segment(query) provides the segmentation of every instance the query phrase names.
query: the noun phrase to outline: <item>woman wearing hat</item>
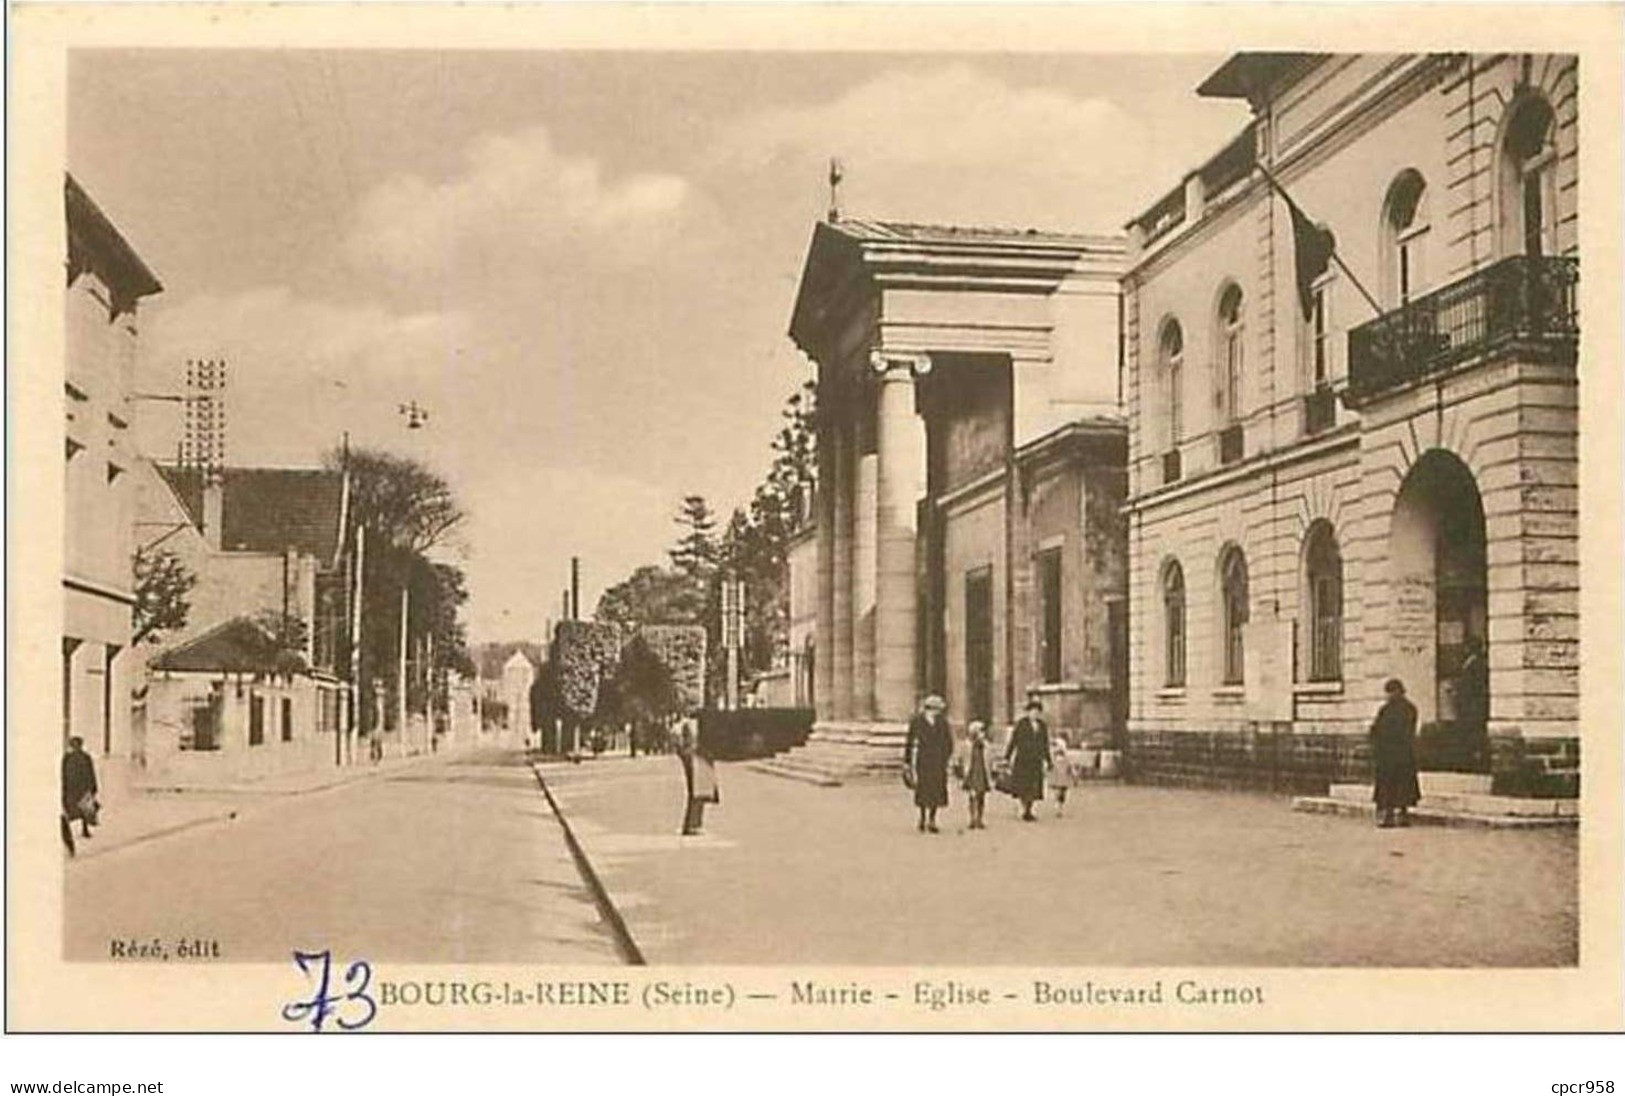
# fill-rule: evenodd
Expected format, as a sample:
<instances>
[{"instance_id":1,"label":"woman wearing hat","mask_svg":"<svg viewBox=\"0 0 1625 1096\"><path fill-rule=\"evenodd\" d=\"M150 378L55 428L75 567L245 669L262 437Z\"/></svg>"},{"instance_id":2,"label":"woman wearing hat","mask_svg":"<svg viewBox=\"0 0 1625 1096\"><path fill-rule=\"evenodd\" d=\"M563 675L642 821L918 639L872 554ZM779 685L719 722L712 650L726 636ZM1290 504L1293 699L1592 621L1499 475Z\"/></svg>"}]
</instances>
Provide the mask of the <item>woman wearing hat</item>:
<instances>
[{"instance_id":1,"label":"woman wearing hat","mask_svg":"<svg viewBox=\"0 0 1625 1096\"><path fill-rule=\"evenodd\" d=\"M905 764L914 792L914 801L919 811L918 829L922 832L939 833L936 821L936 811L948 803L947 780L949 763L953 750L952 736L944 715L946 704L940 696L930 695L922 701L919 712L910 720L905 745Z\"/></svg>"},{"instance_id":2,"label":"woman wearing hat","mask_svg":"<svg viewBox=\"0 0 1625 1096\"><path fill-rule=\"evenodd\" d=\"M1395 811L1400 826L1409 826L1409 809L1419 802L1420 794L1414 746L1418 714L1416 708L1406 697L1404 684L1397 678L1386 681L1385 688L1386 699L1369 730L1374 770L1374 799L1380 828L1395 826Z\"/></svg>"},{"instance_id":3,"label":"woman wearing hat","mask_svg":"<svg viewBox=\"0 0 1625 1096\"><path fill-rule=\"evenodd\" d=\"M1015 725L1006 750L1006 759L1010 764L1011 793L1022 802L1022 820L1034 822L1033 804L1044 797L1044 773L1051 763L1049 732L1042 718L1042 703L1035 696L1026 703L1024 715Z\"/></svg>"}]
</instances>

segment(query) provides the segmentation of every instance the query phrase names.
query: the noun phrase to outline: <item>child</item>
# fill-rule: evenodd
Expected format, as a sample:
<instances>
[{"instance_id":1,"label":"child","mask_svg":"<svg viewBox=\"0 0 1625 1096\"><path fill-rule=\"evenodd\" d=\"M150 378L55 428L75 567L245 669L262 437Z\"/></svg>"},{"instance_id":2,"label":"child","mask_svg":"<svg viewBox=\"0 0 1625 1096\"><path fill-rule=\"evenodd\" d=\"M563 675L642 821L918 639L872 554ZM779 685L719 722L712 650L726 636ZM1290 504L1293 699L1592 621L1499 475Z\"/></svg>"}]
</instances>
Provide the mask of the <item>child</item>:
<instances>
[{"instance_id":1,"label":"child","mask_svg":"<svg viewBox=\"0 0 1625 1096\"><path fill-rule=\"evenodd\" d=\"M1069 752L1067 736L1063 733L1058 733L1051 738L1051 765L1049 777L1049 783L1054 790L1057 802L1057 817L1064 817L1064 810L1069 789L1076 783L1076 775Z\"/></svg>"},{"instance_id":2,"label":"child","mask_svg":"<svg viewBox=\"0 0 1625 1096\"><path fill-rule=\"evenodd\" d=\"M967 795L970 829L985 829L984 812L986 795L991 786L988 758L989 741L985 722L973 720L968 727L963 756L958 766L962 786Z\"/></svg>"}]
</instances>

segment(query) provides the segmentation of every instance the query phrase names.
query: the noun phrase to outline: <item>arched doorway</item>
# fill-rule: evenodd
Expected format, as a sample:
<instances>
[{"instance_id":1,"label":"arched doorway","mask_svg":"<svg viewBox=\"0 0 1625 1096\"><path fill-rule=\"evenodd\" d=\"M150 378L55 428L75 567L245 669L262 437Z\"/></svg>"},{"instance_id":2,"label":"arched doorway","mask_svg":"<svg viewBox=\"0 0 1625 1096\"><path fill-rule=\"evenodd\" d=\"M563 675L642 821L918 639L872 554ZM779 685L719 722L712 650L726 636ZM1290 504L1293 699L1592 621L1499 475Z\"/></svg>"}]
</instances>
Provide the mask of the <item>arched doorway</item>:
<instances>
[{"instance_id":1,"label":"arched doorway","mask_svg":"<svg viewBox=\"0 0 1625 1096\"><path fill-rule=\"evenodd\" d=\"M1490 697L1485 655L1487 636L1487 584L1485 518L1481 497L1472 473L1454 453L1435 449L1423 454L1407 475L1396 498L1389 544L1393 583L1392 664L1383 675L1400 677L1417 707L1422 733L1420 761L1424 767L1468 771L1488 771L1486 727Z\"/></svg>"}]
</instances>

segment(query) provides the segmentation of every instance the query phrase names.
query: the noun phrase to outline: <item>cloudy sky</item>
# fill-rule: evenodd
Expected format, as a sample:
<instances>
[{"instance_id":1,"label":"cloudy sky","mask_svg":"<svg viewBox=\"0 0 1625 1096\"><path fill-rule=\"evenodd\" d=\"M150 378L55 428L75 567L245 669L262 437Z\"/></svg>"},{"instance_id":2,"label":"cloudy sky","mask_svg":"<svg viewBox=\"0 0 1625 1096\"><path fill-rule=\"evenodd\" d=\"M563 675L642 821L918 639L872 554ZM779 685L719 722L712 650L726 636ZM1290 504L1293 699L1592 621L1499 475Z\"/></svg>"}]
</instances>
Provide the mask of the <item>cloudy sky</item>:
<instances>
[{"instance_id":1,"label":"cloudy sky","mask_svg":"<svg viewBox=\"0 0 1625 1096\"><path fill-rule=\"evenodd\" d=\"M640 562L663 562L678 497L699 491L724 512L745 499L766 468L778 408L810 370L784 333L809 235L827 205L827 157L844 159L843 205L853 216L1114 231L1244 124L1245 107L1196 99L1192 89L1223 57L591 52L152 51L77 51L70 61L69 168L160 276L166 292L145 305L140 388L175 391L188 357L223 356L230 362L228 460L235 464L311 465L341 436L414 454L447 474L472 515L459 544L474 596L469 615L476 638L535 637L557 609L571 554L584 559L584 606ZM173 451L174 406L142 404L141 434L156 452ZM413 399L431 412L428 429L408 432L396 408Z\"/></svg>"}]
</instances>

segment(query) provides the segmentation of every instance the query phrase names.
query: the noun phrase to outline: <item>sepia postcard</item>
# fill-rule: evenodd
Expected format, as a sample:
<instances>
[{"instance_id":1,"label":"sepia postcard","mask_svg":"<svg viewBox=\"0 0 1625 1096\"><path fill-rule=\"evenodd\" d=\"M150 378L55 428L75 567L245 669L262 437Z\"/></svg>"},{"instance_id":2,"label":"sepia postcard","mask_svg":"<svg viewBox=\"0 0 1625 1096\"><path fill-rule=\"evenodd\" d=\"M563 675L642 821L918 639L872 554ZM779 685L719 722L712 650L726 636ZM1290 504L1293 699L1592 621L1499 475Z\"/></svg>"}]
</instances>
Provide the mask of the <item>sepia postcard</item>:
<instances>
[{"instance_id":1,"label":"sepia postcard","mask_svg":"<svg viewBox=\"0 0 1625 1096\"><path fill-rule=\"evenodd\" d=\"M7 1030L14 1032L1615 1031L1622 1029L1619 380L1621 20L1607 5L1144 5L30 5L12 8L8 202Z\"/></svg>"}]
</instances>

